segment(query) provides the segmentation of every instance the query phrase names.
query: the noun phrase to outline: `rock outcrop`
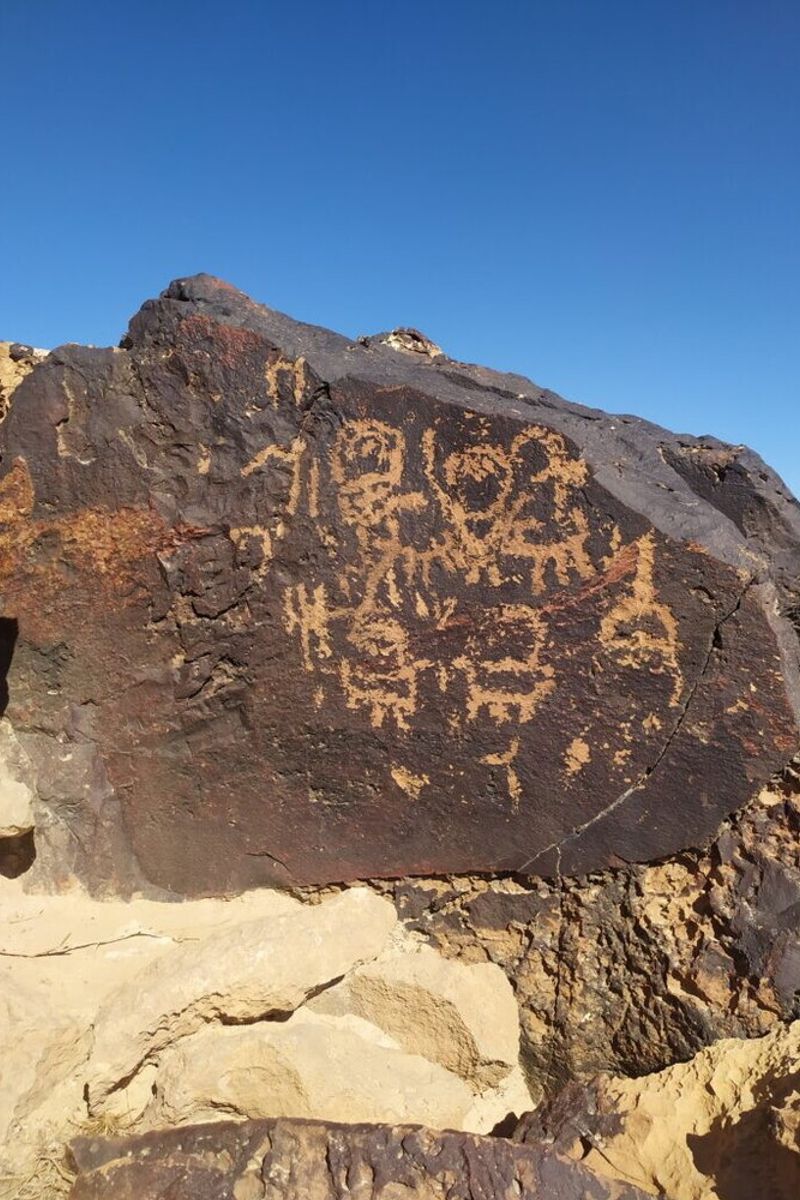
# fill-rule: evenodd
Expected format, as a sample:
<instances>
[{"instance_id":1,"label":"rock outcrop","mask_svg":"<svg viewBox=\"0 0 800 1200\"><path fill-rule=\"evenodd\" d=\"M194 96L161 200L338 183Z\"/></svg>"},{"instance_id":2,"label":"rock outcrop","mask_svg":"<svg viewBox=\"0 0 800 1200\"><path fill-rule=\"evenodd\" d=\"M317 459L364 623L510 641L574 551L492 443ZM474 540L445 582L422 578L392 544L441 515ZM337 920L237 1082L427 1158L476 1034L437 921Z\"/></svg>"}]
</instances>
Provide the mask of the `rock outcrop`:
<instances>
[{"instance_id":1,"label":"rock outcrop","mask_svg":"<svg viewBox=\"0 0 800 1200\"><path fill-rule=\"evenodd\" d=\"M570 405L526 380L452 362L413 330L351 342L258 306L228 286L202 276L177 282L135 317L120 350L59 347L19 382L0 432L0 602L10 696L7 715L31 764L38 886L60 886L74 876L96 889L190 895L226 893L261 884L304 885L379 876L499 871L539 875L576 874L660 858L703 843L797 750L800 511L773 474L750 452Z\"/></svg>"},{"instance_id":2,"label":"rock outcrop","mask_svg":"<svg viewBox=\"0 0 800 1200\"><path fill-rule=\"evenodd\" d=\"M72 1150L80 1172L70 1200L230 1200L337 1200L345 1195L363 1200L452 1200L456 1196L471 1200L644 1200L644 1193L627 1184L605 1179L547 1148L515 1144L502 1138L483 1138L451 1132L435 1132L407 1126L328 1125L288 1120L209 1125L115 1141L77 1140Z\"/></svg>"},{"instance_id":3,"label":"rock outcrop","mask_svg":"<svg viewBox=\"0 0 800 1200\"><path fill-rule=\"evenodd\" d=\"M455 362L413 328L351 340L289 320L206 275L176 282L135 316L119 349L64 346L49 353L0 342L0 878L0 1198L96 1200L446 1199L629 1200L654 1193L675 1200L788 1200L798 1195L800 923L800 506L750 451L574 406L522 379Z\"/></svg>"}]
</instances>

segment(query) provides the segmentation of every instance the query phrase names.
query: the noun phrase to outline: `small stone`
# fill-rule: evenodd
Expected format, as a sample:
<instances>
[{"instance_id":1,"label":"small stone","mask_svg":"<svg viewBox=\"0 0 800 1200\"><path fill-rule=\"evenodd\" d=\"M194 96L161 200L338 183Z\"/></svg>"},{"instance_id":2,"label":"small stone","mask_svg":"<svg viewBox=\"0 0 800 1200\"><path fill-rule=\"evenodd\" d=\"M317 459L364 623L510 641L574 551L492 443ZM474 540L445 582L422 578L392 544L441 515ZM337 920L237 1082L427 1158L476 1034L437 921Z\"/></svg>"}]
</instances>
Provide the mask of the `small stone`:
<instances>
[{"instance_id":1,"label":"small stone","mask_svg":"<svg viewBox=\"0 0 800 1200\"><path fill-rule=\"evenodd\" d=\"M30 779L30 764L12 729L10 722L4 718L0 720L0 839L18 838L32 830L35 824L33 803L34 795Z\"/></svg>"}]
</instances>

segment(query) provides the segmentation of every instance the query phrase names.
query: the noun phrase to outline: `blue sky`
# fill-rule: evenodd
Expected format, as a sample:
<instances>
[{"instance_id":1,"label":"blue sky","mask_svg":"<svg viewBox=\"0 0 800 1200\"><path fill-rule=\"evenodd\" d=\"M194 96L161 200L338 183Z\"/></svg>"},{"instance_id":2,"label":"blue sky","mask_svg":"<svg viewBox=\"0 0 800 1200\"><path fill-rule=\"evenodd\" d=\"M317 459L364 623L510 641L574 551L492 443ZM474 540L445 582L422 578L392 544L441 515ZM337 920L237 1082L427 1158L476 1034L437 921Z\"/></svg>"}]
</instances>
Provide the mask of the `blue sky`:
<instances>
[{"instance_id":1,"label":"blue sky","mask_svg":"<svg viewBox=\"0 0 800 1200\"><path fill-rule=\"evenodd\" d=\"M421 328L455 357L519 371L577 401L641 414L672 428L750 443L800 492L800 11L797 0L545 0L429 0L277 3L272 0L140 0L132 6L85 0L0 0L3 138L0 198L0 336L50 346L66 341L115 344L133 311L174 277L206 269L275 307L355 336L406 323Z\"/></svg>"}]
</instances>

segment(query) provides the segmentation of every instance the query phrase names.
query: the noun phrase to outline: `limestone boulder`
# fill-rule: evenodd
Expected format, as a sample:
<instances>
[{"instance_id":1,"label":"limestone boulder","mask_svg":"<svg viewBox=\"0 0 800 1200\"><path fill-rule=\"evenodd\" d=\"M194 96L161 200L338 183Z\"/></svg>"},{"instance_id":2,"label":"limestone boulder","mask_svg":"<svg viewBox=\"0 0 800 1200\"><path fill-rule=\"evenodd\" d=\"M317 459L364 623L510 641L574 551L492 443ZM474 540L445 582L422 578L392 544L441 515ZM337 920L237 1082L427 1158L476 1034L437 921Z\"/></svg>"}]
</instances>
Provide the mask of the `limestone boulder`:
<instances>
[{"instance_id":1,"label":"limestone boulder","mask_svg":"<svg viewBox=\"0 0 800 1200\"><path fill-rule=\"evenodd\" d=\"M354 1014L378 1026L408 1051L421 1054L464 1079L477 1093L502 1081L519 1062L519 1012L510 981L499 967L491 963L467 965L448 960L424 944L407 943L388 948L380 957L350 972L345 980L310 1001L311 1011L333 1014Z\"/></svg>"},{"instance_id":2,"label":"limestone boulder","mask_svg":"<svg viewBox=\"0 0 800 1200\"><path fill-rule=\"evenodd\" d=\"M168 956L156 960L105 1000L95 1017L92 1053L87 1067L89 1111L100 1111L104 1097L151 1063L161 1050L199 1031L206 1023L240 1024L287 1018L315 992L346 974L352 967L379 954L397 920L393 904L363 888L344 891L318 906L301 908L268 922L256 920L240 925L233 936L228 930L179 947Z\"/></svg>"}]
</instances>

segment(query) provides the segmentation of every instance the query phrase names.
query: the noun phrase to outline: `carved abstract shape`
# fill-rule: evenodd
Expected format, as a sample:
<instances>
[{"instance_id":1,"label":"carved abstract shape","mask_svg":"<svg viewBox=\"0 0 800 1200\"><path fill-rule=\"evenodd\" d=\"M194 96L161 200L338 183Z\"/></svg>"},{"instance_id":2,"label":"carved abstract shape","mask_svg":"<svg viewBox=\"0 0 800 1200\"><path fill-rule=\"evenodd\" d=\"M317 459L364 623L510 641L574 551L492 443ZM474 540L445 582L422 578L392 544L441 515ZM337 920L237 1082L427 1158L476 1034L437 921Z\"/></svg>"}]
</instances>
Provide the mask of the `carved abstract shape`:
<instances>
[{"instance_id":1,"label":"carved abstract shape","mask_svg":"<svg viewBox=\"0 0 800 1200\"><path fill-rule=\"evenodd\" d=\"M416 774L407 767L395 765L390 768L391 777L400 788L414 801L418 800L422 789L431 782L429 776Z\"/></svg>"},{"instance_id":2,"label":"carved abstract shape","mask_svg":"<svg viewBox=\"0 0 800 1200\"><path fill-rule=\"evenodd\" d=\"M330 467L331 476L338 486L337 499L343 518L363 533L385 523L403 509L413 508L424 502L420 493L404 495L400 490L405 460L405 442L401 431L384 422L373 420L345 422L338 435L331 454Z\"/></svg>"},{"instance_id":3,"label":"carved abstract shape","mask_svg":"<svg viewBox=\"0 0 800 1200\"><path fill-rule=\"evenodd\" d=\"M368 622L352 625L346 639L355 651L353 658L343 657L339 665L341 684L349 707L355 709L362 707L368 710L373 727L380 728L387 717L395 721L398 729L406 730L418 707L418 685L419 673L433 665L430 660L413 657L410 651L408 634L401 623L393 617L373 614Z\"/></svg>"},{"instance_id":4,"label":"carved abstract shape","mask_svg":"<svg viewBox=\"0 0 800 1200\"><path fill-rule=\"evenodd\" d=\"M330 616L327 604L325 585L321 584L312 589L301 583L287 589L284 595L285 624L288 633L297 633L300 641L303 665L308 672L313 671L321 659L330 659L332 655L329 624Z\"/></svg>"},{"instance_id":5,"label":"carved abstract shape","mask_svg":"<svg viewBox=\"0 0 800 1200\"><path fill-rule=\"evenodd\" d=\"M277 409L280 404L282 385L288 386L295 404L301 406L307 394L309 383L309 375L305 358L301 355L295 360L285 358L280 354L268 360L265 369L265 381L267 393L273 407Z\"/></svg>"},{"instance_id":6,"label":"carved abstract shape","mask_svg":"<svg viewBox=\"0 0 800 1200\"><path fill-rule=\"evenodd\" d=\"M520 737L513 737L510 742L508 748L502 752L488 754L482 757L480 761L488 765L502 766L506 768L506 780L509 796L511 800L512 812L518 812L522 791L521 783L513 765L519 752L520 744Z\"/></svg>"},{"instance_id":7,"label":"carved abstract shape","mask_svg":"<svg viewBox=\"0 0 800 1200\"><path fill-rule=\"evenodd\" d=\"M541 654L545 644L545 628L543 620L534 609L524 605L503 605L492 617L483 639L487 644L479 648L474 637L468 643L468 654L455 658L453 665L466 676L468 686L466 713L468 720L475 721L483 714L497 724L512 722L526 723L532 720L540 704L556 688L555 667L541 662Z\"/></svg>"},{"instance_id":8,"label":"carved abstract shape","mask_svg":"<svg viewBox=\"0 0 800 1200\"><path fill-rule=\"evenodd\" d=\"M669 607L658 600L654 582L655 544L653 534L647 534L636 541L636 567L630 590L600 621L600 641L605 650L622 666L640 669L646 668L657 674L668 673L673 681L669 704L676 707L679 703L683 687L683 675L678 661L679 639L677 622Z\"/></svg>"},{"instance_id":9,"label":"carved abstract shape","mask_svg":"<svg viewBox=\"0 0 800 1200\"><path fill-rule=\"evenodd\" d=\"M591 748L584 738L578 736L571 740L564 754L564 763L567 774L573 776L581 772L591 758Z\"/></svg>"}]
</instances>

